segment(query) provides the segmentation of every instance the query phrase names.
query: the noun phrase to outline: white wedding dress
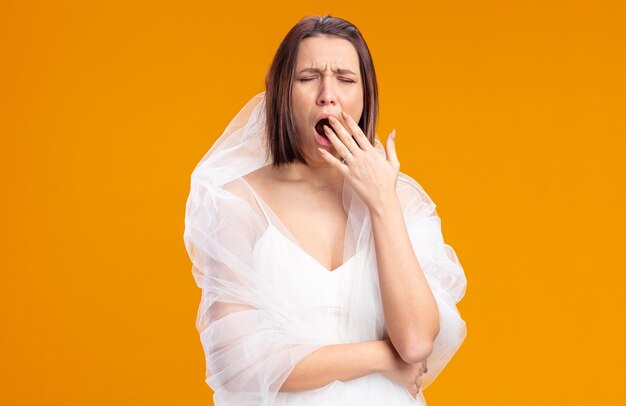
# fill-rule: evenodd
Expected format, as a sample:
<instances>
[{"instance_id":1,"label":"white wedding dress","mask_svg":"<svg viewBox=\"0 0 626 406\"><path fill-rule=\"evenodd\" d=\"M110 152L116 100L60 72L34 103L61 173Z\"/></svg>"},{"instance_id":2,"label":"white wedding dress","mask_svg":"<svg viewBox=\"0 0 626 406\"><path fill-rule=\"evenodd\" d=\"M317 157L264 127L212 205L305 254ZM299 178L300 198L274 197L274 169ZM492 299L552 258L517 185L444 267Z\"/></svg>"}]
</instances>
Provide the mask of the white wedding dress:
<instances>
[{"instance_id":1,"label":"white wedding dress","mask_svg":"<svg viewBox=\"0 0 626 406\"><path fill-rule=\"evenodd\" d=\"M335 381L321 388L298 392L280 392L279 388L299 361L325 345L379 340L386 337L374 247L368 211L348 183L344 181L343 201L348 217L345 238L343 264L331 272L305 251L268 205L243 176L267 163L263 153L263 92L253 98L236 117L194 171L186 215L185 242L193 265L192 272L203 294L198 313L197 326L206 355L207 383L214 391L215 406L273 405L277 406L336 405L426 405L422 392L414 400L407 390L378 373L345 382ZM452 248L444 243L435 205L418 183L401 173L397 189L412 245L437 302L440 316L440 331L428 362L429 372L423 376L422 390L427 388L441 372L465 339L466 327L456 307L466 290L465 274ZM385 154L378 142L376 149Z\"/></svg>"}]
</instances>

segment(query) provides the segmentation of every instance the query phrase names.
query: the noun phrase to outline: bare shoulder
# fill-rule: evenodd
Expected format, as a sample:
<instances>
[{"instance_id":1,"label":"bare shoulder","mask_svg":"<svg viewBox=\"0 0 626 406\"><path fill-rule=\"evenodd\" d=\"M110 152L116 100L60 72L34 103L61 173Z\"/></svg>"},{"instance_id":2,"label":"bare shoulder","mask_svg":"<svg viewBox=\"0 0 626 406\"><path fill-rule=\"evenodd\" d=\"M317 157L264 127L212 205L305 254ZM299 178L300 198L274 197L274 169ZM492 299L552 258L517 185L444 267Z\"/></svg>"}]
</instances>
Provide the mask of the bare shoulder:
<instances>
[{"instance_id":1,"label":"bare shoulder","mask_svg":"<svg viewBox=\"0 0 626 406\"><path fill-rule=\"evenodd\" d=\"M245 196L245 186L239 177L236 179L231 181L223 185L222 187L224 190L241 198Z\"/></svg>"},{"instance_id":2,"label":"bare shoulder","mask_svg":"<svg viewBox=\"0 0 626 406\"><path fill-rule=\"evenodd\" d=\"M247 182L251 186L256 190L259 189L264 189L272 186L271 170L268 166L264 166L253 171L239 178L233 180L223 185L223 189L239 197L243 197L249 193L249 190L243 181Z\"/></svg>"},{"instance_id":3,"label":"bare shoulder","mask_svg":"<svg viewBox=\"0 0 626 406\"><path fill-rule=\"evenodd\" d=\"M256 190L264 191L267 190L274 190L274 188L277 184L278 180L276 177L276 171L272 169L271 165L267 165L257 169L241 177Z\"/></svg>"}]
</instances>

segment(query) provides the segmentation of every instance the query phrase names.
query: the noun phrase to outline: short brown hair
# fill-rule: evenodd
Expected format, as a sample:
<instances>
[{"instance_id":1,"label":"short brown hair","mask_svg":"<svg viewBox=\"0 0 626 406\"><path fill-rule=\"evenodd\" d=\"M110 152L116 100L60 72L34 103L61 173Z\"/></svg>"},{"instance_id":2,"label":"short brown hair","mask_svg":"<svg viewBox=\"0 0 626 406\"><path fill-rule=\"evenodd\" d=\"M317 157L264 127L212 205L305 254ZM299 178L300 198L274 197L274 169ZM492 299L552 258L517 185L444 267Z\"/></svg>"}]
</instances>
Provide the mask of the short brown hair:
<instances>
[{"instance_id":1,"label":"short brown hair","mask_svg":"<svg viewBox=\"0 0 626 406\"><path fill-rule=\"evenodd\" d=\"M266 102L265 106L268 156L270 156L273 166L278 166L289 163L296 162L306 163L299 145L291 113L291 93L300 42L305 38L324 35L331 35L348 40L355 47L359 60L360 70L363 86L363 112L358 124L373 145L378 114L378 92L376 76L372 58L368 47L360 32L352 23L340 18L333 17L328 14L322 17L318 16L308 16L300 20L287 34L278 48L265 79L266 93L265 91Z\"/></svg>"}]
</instances>

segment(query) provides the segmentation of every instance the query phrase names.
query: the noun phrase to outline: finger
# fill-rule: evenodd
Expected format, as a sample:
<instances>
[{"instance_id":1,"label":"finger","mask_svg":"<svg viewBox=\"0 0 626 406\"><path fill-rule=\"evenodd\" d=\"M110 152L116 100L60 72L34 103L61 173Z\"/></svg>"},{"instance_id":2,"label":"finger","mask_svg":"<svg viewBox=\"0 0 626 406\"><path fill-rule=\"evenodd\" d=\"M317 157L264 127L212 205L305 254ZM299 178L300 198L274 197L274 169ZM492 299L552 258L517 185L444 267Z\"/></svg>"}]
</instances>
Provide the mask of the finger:
<instances>
[{"instance_id":1,"label":"finger","mask_svg":"<svg viewBox=\"0 0 626 406\"><path fill-rule=\"evenodd\" d=\"M339 120L333 116L329 116L329 121L332 126L334 131L340 139L353 155L359 154L357 153L361 151L361 149L352 136L346 129Z\"/></svg>"},{"instance_id":2,"label":"finger","mask_svg":"<svg viewBox=\"0 0 626 406\"><path fill-rule=\"evenodd\" d=\"M339 155L341 157L345 156L346 162L350 162L353 158L353 154L349 153L351 152L345 145L342 140L340 140L335 132L328 126L324 125L323 127L326 135Z\"/></svg>"},{"instance_id":3,"label":"finger","mask_svg":"<svg viewBox=\"0 0 626 406\"><path fill-rule=\"evenodd\" d=\"M387 138L386 143L386 149L387 159L394 167L398 169L400 167L400 163L398 159L397 154L395 143L396 133L395 128Z\"/></svg>"},{"instance_id":4,"label":"finger","mask_svg":"<svg viewBox=\"0 0 626 406\"><path fill-rule=\"evenodd\" d=\"M360 148L366 151L373 148L373 147L369 140L365 135L362 130L351 116L344 111L342 111L342 115L351 133L355 136L357 141Z\"/></svg>"},{"instance_id":5,"label":"finger","mask_svg":"<svg viewBox=\"0 0 626 406\"><path fill-rule=\"evenodd\" d=\"M335 157L327 151L321 148L318 148L323 158L332 165L338 168L344 176L348 176L349 172L349 170L347 166L343 164Z\"/></svg>"},{"instance_id":6,"label":"finger","mask_svg":"<svg viewBox=\"0 0 626 406\"><path fill-rule=\"evenodd\" d=\"M423 362L424 373L427 373L428 371L427 363L427 359L426 358Z\"/></svg>"}]
</instances>

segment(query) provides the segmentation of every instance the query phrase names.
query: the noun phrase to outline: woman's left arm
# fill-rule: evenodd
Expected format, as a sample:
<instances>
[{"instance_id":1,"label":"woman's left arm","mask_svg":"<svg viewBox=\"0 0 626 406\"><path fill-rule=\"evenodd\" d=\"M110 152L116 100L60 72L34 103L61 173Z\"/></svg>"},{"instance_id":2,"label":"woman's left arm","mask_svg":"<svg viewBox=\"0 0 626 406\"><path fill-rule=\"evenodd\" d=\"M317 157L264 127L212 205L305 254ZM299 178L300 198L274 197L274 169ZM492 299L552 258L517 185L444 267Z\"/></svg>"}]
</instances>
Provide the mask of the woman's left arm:
<instances>
[{"instance_id":1,"label":"woman's left arm","mask_svg":"<svg viewBox=\"0 0 626 406\"><path fill-rule=\"evenodd\" d=\"M320 151L328 162L336 166L343 174L369 209L372 223L384 316L389 337L402 359L409 363L421 362L429 356L433 347L433 343L439 332L439 318L438 307L427 280L419 264L410 240L399 199L396 193L396 185L400 167L395 148L395 130L387 139L387 160L377 152L357 124L349 115L342 113L346 127L336 119L329 118L333 131L329 128L325 131L343 162L321 148Z\"/></svg>"}]
</instances>

